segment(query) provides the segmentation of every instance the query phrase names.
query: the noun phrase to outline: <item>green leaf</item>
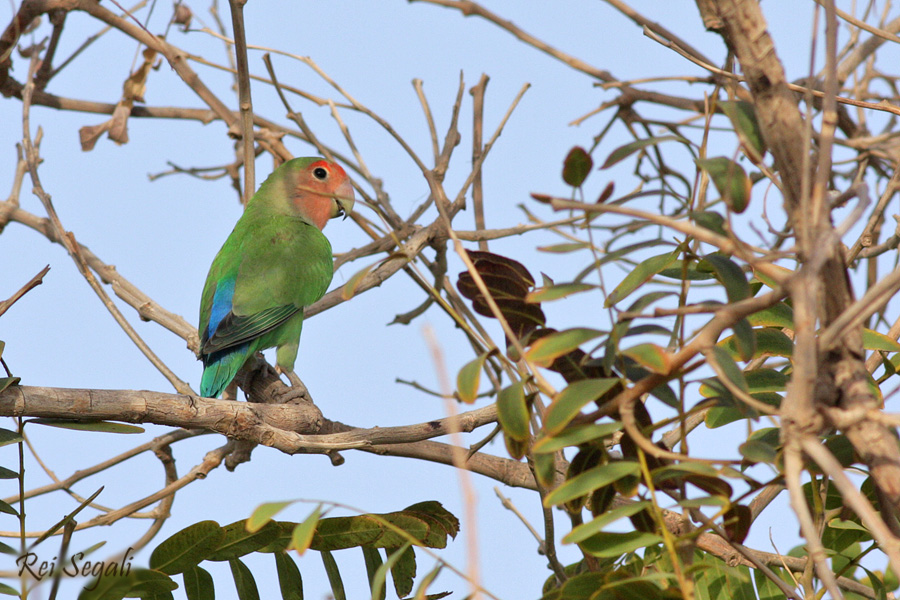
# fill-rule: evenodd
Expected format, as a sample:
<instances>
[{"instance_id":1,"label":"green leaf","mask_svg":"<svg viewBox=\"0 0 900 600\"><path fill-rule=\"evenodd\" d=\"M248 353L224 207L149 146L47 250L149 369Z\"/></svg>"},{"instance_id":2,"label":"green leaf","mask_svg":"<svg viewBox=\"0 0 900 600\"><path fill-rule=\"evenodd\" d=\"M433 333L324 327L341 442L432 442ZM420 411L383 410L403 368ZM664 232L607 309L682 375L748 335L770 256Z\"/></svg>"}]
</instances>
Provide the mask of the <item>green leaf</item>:
<instances>
[{"instance_id":1,"label":"green leaf","mask_svg":"<svg viewBox=\"0 0 900 600\"><path fill-rule=\"evenodd\" d=\"M571 186L576 188L581 187L588 176L593 166L593 161L589 153L579 146L575 146L569 152L564 161L562 176L564 182Z\"/></svg>"},{"instance_id":2,"label":"green leaf","mask_svg":"<svg viewBox=\"0 0 900 600\"><path fill-rule=\"evenodd\" d=\"M287 507L297 502L296 501L287 501L263 503L257 507L246 521L246 527L248 532L255 532L262 528L266 523L270 522L273 517Z\"/></svg>"},{"instance_id":3,"label":"green leaf","mask_svg":"<svg viewBox=\"0 0 900 600\"><path fill-rule=\"evenodd\" d=\"M253 576L248 567L241 561L237 558L231 558L229 562L237 591L239 600L259 600L260 598L258 589Z\"/></svg>"},{"instance_id":4,"label":"green leaf","mask_svg":"<svg viewBox=\"0 0 900 600\"><path fill-rule=\"evenodd\" d=\"M750 199L752 183L740 165L726 157L715 157L707 159L695 159L697 166L708 173L716 188L722 198L733 212L742 213L746 208Z\"/></svg>"},{"instance_id":5,"label":"green leaf","mask_svg":"<svg viewBox=\"0 0 900 600\"><path fill-rule=\"evenodd\" d=\"M567 428L557 435L544 437L537 440L533 446L532 450L535 454L544 453L552 453L567 447L572 447L609 436L620 430L623 426L619 421L609 423L580 425Z\"/></svg>"},{"instance_id":6,"label":"green leaf","mask_svg":"<svg viewBox=\"0 0 900 600\"><path fill-rule=\"evenodd\" d=\"M530 413L526 403L524 391L524 382L520 380L500 391L497 401L498 419L505 434L516 441L527 442L530 436Z\"/></svg>"},{"instance_id":7,"label":"green leaf","mask_svg":"<svg viewBox=\"0 0 900 600\"><path fill-rule=\"evenodd\" d=\"M308 548L309 548L321 516L321 505L318 505L312 512L303 522L299 524L293 529L291 541L289 548L295 550L302 556Z\"/></svg>"},{"instance_id":8,"label":"green leaf","mask_svg":"<svg viewBox=\"0 0 900 600\"><path fill-rule=\"evenodd\" d=\"M608 157L600 169L606 169L623 160L632 154L649 146L655 145L667 141L678 141L690 147L690 142L681 136L670 135L640 139L616 148Z\"/></svg>"},{"instance_id":9,"label":"green leaf","mask_svg":"<svg viewBox=\"0 0 900 600\"><path fill-rule=\"evenodd\" d=\"M543 432L545 436L552 436L564 429L568 424L581 410L585 405L598 399L618 384L620 384L620 380L616 378L602 378L577 381L572 383L562 390L553 400L548 408L544 421Z\"/></svg>"},{"instance_id":10,"label":"green leaf","mask_svg":"<svg viewBox=\"0 0 900 600\"><path fill-rule=\"evenodd\" d=\"M471 405L477 398L480 385L481 372L484 366L485 362L492 352L490 351L480 355L462 367L457 376L457 384L458 396L461 401Z\"/></svg>"},{"instance_id":11,"label":"green leaf","mask_svg":"<svg viewBox=\"0 0 900 600\"><path fill-rule=\"evenodd\" d=\"M753 568L752 573L756 586L757 593L756 597L760 600L783 600L786 596L777 585L763 573ZM784 571L780 568L772 567L772 570L779 576L783 578L787 578ZM884 597L883 595L877 597Z\"/></svg>"},{"instance_id":12,"label":"green leaf","mask_svg":"<svg viewBox=\"0 0 900 600\"><path fill-rule=\"evenodd\" d=\"M330 551L364 545L379 548L392 548L401 546L408 541L415 541L429 547L442 548L446 546L448 536L455 537L459 530L459 523L455 516L435 501L427 501L414 504L401 511L384 514L367 514L351 517L337 517L321 519L313 537L311 548L320 551Z\"/></svg>"},{"instance_id":13,"label":"green leaf","mask_svg":"<svg viewBox=\"0 0 900 600\"><path fill-rule=\"evenodd\" d=\"M336 517L321 519L317 527L312 541L311 548L318 551L326 550L330 551L342 549L368 544L374 544L383 536L385 527L374 515L360 515L353 517Z\"/></svg>"},{"instance_id":14,"label":"green leaf","mask_svg":"<svg viewBox=\"0 0 900 600\"><path fill-rule=\"evenodd\" d=\"M594 444L580 448L570 462L566 470L565 480L570 481L582 474L609 462L608 454L603 446ZM579 512L589 499L593 500L595 496L599 496L598 501L605 501L607 493L600 491L595 491L590 497L586 494L580 495L565 503L567 509L573 514ZM604 486L604 490L611 486Z\"/></svg>"},{"instance_id":15,"label":"green leaf","mask_svg":"<svg viewBox=\"0 0 900 600\"><path fill-rule=\"evenodd\" d=\"M14 479L18 477L18 473L9 469L4 467L0 467L0 479Z\"/></svg>"},{"instance_id":16,"label":"green leaf","mask_svg":"<svg viewBox=\"0 0 900 600\"><path fill-rule=\"evenodd\" d=\"M671 408L679 409L680 403L678 397L671 388L668 383L663 383L650 391L650 394Z\"/></svg>"},{"instance_id":17,"label":"green leaf","mask_svg":"<svg viewBox=\"0 0 900 600\"><path fill-rule=\"evenodd\" d=\"M624 533L600 532L578 544L583 550L596 557L617 557L644 547L660 543L663 539L656 534L637 531L632 531Z\"/></svg>"},{"instance_id":18,"label":"green leaf","mask_svg":"<svg viewBox=\"0 0 900 600\"><path fill-rule=\"evenodd\" d=\"M868 350L877 350L891 352L896 352L900 351L900 343L893 339L883 334L877 332L870 329L864 328L862 333L863 343L863 347Z\"/></svg>"},{"instance_id":19,"label":"green leaf","mask_svg":"<svg viewBox=\"0 0 900 600\"><path fill-rule=\"evenodd\" d=\"M377 542L378 547L390 548L399 547L408 542L411 538L425 545L431 545L424 540L433 540L435 532L429 527L428 519L421 518L413 514L402 511L375 516L388 523L393 527L384 526L382 535ZM446 541L445 536L441 540Z\"/></svg>"},{"instance_id":20,"label":"green leaf","mask_svg":"<svg viewBox=\"0 0 900 600\"><path fill-rule=\"evenodd\" d=\"M27 421L30 424L42 425L66 429L81 431L102 432L124 434L135 434L144 433L146 429L136 426L120 423L101 421L80 421L64 419L48 418L34 418Z\"/></svg>"},{"instance_id":21,"label":"green leaf","mask_svg":"<svg viewBox=\"0 0 900 600\"><path fill-rule=\"evenodd\" d=\"M272 542L278 536L279 528L272 522L253 532L247 531L247 520L241 520L222 527L225 535L216 551L209 555L205 560L216 561L225 561L240 557L256 551Z\"/></svg>"},{"instance_id":22,"label":"green leaf","mask_svg":"<svg viewBox=\"0 0 900 600\"><path fill-rule=\"evenodd\" d=\"M145 569L133 569L127 575L122 572L110 573L105 572L89 581L78 596L79 600L118 600L126 596L156 599L173 599L171 591L177 589L178 585L168 576L157 571Z\"/></svg>"},{"instance_id":23,"label":"green leaf","mask_svg":"<svg viewBox=\"0 0 900 600\"><path fill-rule=\"evenodd\" d=\"M431 500L416 503L405 508L402 512L420 517L426 516L438 523L443 533L444 545L440 546L442 549L446 544L446 537L455 538L460 530L460 523L458 518L444 507L440 502Z\"/></svg>"},{"instance_id":24,"label":"green leaf","mask_svg":"<svg viewBox=\"0 0 900 600\"><path fill-rule=\"evenodd\" d=\"M556 284L547 286L528 293L526 296L526 302L537 303L551 301L565 298L573 294L596 289L596 285L580 283L566 283L564 284Z\"/></svg>"},{"instance_id":25,"label":"green leaf","mask_svg":"<svg viewBox=\"0 0 900 600\"><path fill-rule=\"evenodd\" d=\"M777 456L777 448L761 440L749 440L739 446L738 450L743 458L747 461L753 464L760 463L765 463L774 464Z\"/></svg>"},{"instance_id":26,"label":"green leaf","mask_svg":"<svg viewBox=\"0 0 900 600\"><path fill-rule=\"evenodd\" d=\"M771 277L761 269L754 269L754 277L772 289L777 289L779 286L779 280ZM780 273L781 275L780 279L785 280L794 274L794 271L793 271L781 266L772 264L766 264L766 270L774 271Z\"/></svg>"},{"instance_id":27,"label":"green leaf","mask_svg":"<svg viewBox=\"0 0 900 600\"><path fill-rule=\"evenodd\" d=\"M9 444L16 443L23 441L23 439L17 432L6 429L0 428L0 447L4 446Z\"/></svg>"},{"instance_id":28,"label":"green leaf","mask_svg":"<svg viewBox=\"0 0 900 600\"><path fill-rule=\"evenodd\" d=\"M753 104L746 101L720 101L719 103L735 130L747 155L755 162L760 162L766 151L766 147L756 115Z\"/></svg>"},{"instance_id":29,"label":"green leaf","mask_svg":"<svg viewBox=\"0 0 900 600\"><path fill-rule=\"evenodd\" d=\"M634 267L609 295L604 304L604 308L609 308L625 298L660 272L670 266L678 257L680 251L675 251L670 253L654 256L643 261Z\"/></svg>"},{"instance_id":30,"label":"green leaf","mask_svg":"<svg viewBox=\"0 0 900 600\"><path fill-rule=\"evenodd\" d=\"M727 232L725 229L726 220L722 215L717 212L710 210L705 211L693 211L689 212L689 217L698 225L719 235L727 237Z\"/></svg>"},{"instance_id":31,"label":"green leaf","mask_svg":"<svg viewBox=\"0 0 900 600\"><path fill-rule=\"evenodd\" d=\"M580 474L573 478L568 480L547 495L544 500L544 506L549 508L586 495L594 490L605 486L624 477L631 475L638 476L640 468L637 462L619 460L595 467Z\"/></svg>"},{"instance_id":32,"label":"green leaf","mask_svg":"<svg viewBox=\"0 0 900 600\"><path fill-rule=\"evenodd\" d=\"M386 596L386 587L384 583L385 576L382 572L380 583L376 583L379 573L379 568L383 566L383 562L379 550L375 548L363 546L361 549L363 553L365 565L371 593L371 600L385 600Z\"/></svg>"},{"instance_id":33,"label":"green leaf","mask_svg":"<svg viewBox=\"0 0 900 600\"><path fill-rule=\"evenodd\" d=\"M0 594L8 595L11 596L20 597L19 591L6 584L0 582Z\"/></svg>"},{"instance_id":34,"label":"green leaf","mask_svg":"<svg viewBox=\"0 0 900 600\"><path fill-rule=\"evenodd\" d=\"M725 377L735 385L739 389L744 392L749 392L749 387L743 372L726 350L718 346L712 347L712 353L715 360Z\"/></svg>"},{"instance_id":35,"label":"green leaf","mask_svg":"<svg viewBox=\"0 0 900 600\"><path fill-rule=\"evenodd\" d=\"M705 421L708 427L715 428L742 419L757 416L757 412L734 398L721 381L717 378L704 380L700 387L700 394L705 397L718 399L719 406L714 406L708 410ZM784 391L788 379L786 375L771 369L755 369L743 373L750 395L757 400L775 408L779 407L782 399L780 395L774 392Z\"/></svg>"},{"instance_id":36,"label":"green leaf","mask_svg":"<svg viewBox=\"0 0 900 600\"><path fill-rule=\"evenodd\" d=\"M303 600L303 587L301 574L294 560L286 553L286 552L283 551L274 553L279 584L282 600Z\"/></svg>"},{"instance_id":37,"label":"green leaf","mask_svg":"<svg viewBox=\"0 0 900 600\"><path fill-rule=\"evenodd\" d=\"M779 329L765 327L753 330L756 342L754 352L750 358L756 358L765 355L791 357L793 350L793 341ZM739 353L736 336L730 336L720 341L717 345L726 351L734 360L750 360Z\"/></svg>"},{"instance_id":38,"label":"green leaf","mask_svg":"<svg viewBox=\"0 0 900 600\"><path fill-rule=\"evenodd\" d=\"M19 515L18 511L5 501L0 500L0 513L4 513L9 514L15 516Z\"/></svg>"},{"instance_id":39,"label":"green leaf","mask_svg":"<svg viewBox=\"0 0 900 600\"><path fill-rule=\"evenodd\" d=\"M713 274L708 268L701 268L695 258L690 258L686 260L679 259L674 261L671 266L660 271L658 275L662 277L674 279L680 281L707 281L715 278Z\"/></svg>"},{"instance_id":40,"label":"green leaf","mask_svg":"<svg viewBox=\"0 0 900 600\"><path fill-rule=\"evenodd\" d=\"M781 302L746 317L753 326L760 327L768 327L793 329L793 312L790 306Z\"/></svg>"},{"instance_id":41,"label":"green leaf","mask_svg":"<svg viewBox=\"0 0 900 600\"><path fill-rule=\"evenodd\" d=\"M205 570L197 565L184 571L182 575L183 579L185 594L188 600L215 600L215 595L214 582L212 576Z\"/></svg>"},{"instance_id":42,"label":"green leaf","mask_svg":"<svg viewBox=\"0 0 900 600\"><path fill-rule=\"evenodd\" d=\"M700 266L710 268L715 274L717 279L722 283L725 288L727 297L730 303L738 302L747 298L751 297L751 290L746 277L740 266L725 255L717 253L706 255L700 263Z\"/></svg>"},{"instance_id":43,"label":"green leaf","mask_svg":"<svg viewBox=\"0 0 900 600\"><path fill-rule=\"evenodd\" d=\"M132 582L130 577L101 577L91 579L78 595L78 600L122 600L131 588Z\"/></svg>"},{"instance_id":44,"label":"green leaf","mask_svg":"<svg viewBox=\"0 0 900 600\"><path fill-rule=\"evenodd\" d=\"M755 410L743 408L738 408L731 406L725 407L714 407L709 410L706 415L704 421L708 428L713 429L744 419L758 416Z\"/></svg>"},{"instance_id":45,"label":"green leaf","mask_svg":"<svg viewBox=\"0 0 900 600\"><path fill-rule=\"evenodd\" d=\"M640 365L653 372L664 375L669 374L671 367L671 356L662 348L655 344L649 343L643 343L621 351L621 354L630 358Z\"/></svg>"},{"instance_id":46,"label":"green leaf","mask_svg":"<svg viewBox=\"0 0 900 600\"><path fill-rule=\"evenodd\" d=\"M376 600L385 598L387 573L397 568L399 563L406 563L393 575L396 587L399 580L398 597L405 597L411 590L415 573L415 559L411 545L407 543L396 549L391 551L387 560L378 569L372 583L372 599ZM410 559L412 563L412 573L410 576ZM406 593L400 593L401 588Z\"/></svg>"},{"instance_id":47,"label":"green leaf","mask_svg":"<svg viewBox=\"0 0 900 600\"><path fill-rule=\"evenodd\" d=\"M215 521L205 520L190 526L174 534L164 541L152 552L149 563L151 568L170 575L178 574L197 565L218 548L225 535L223 530Z\"/></svg>"},{"instance_id":48,"label":"green leaf","mask_svg":"<svg viewBox=\"0 0 900 600\"><path fill-rule=\"evenodd\" d=\"M835 518L828 521L828 526L835 529L853 530L867 533L870 533L868 529L853 521L839 519Z\"/></svg>"},{"instance_id":49,"label":"green leaf","mask_svg":"<svg viewBox=\"0 0 900 600\"><path fill-rule=\"evenodd\" d=\"M514 439L504 432L503 435L504 444L510 457L515 460L520 460L527 454L528 448L528 442Z\"/></svg>"},{"instance_id":50,"label":"green leaf","mask_svg":"<svg viewBox=\"0 0 900 600\"><path fill-rule=\"evenodd\" d=\"M445 512L448 517L446 518L440 514L433 513L426 509L408 508L398 513L386 515L391 524L402 529L407 533L398 544L387 536L381 539L384 549L391 551L404 543L408 542L414 545L438 549L446 548L450 537L455 538L459 530L459 523L456 517L441 507L441 511ZM402 522L397 520L402 518Z\"/></svg>"},{"instance_id":51,"label":"green leaf","mask_svg":"<svg viewBox=\"0 0 900 600\"><path fill-rule=\"evenodd\" d=\"M832 454L844 468L850 468L853 463L860 462L860 458L848 438L844 435L831 435L826 438L825 445Z\"/></svg>"},{"instance_id":52,"label":"green leaf","mask_svg":"<svg viewBox=\"0 0 900 600\"><path fill-rule=\"evenodd\" d=\"M640 501L634 503L625 505L611 510L597 517L590 521L577 526L563 538L563 543L579 543L601 531L607 525L619 519L629 517L651 506L649 501Z\"/></svg>"},{"instance_id":53,"label":"green leaf","mask_svg":"<svg viewBox=\"0 0 900 600\"><path fill-rule=\"evenodd\" d=\"M734 333L734 339L738 358L743 361L749 361L756 355L757 349L757 341L756 332L745 317L734 323L732 326Z\"/></svg>"},{"instance_id":54,"label":"green leaf","mask_svg":"<svg viewBox=\"0 0 900 600\"><path fill-rule=\"evenodd\" d=\"M557 585L553 576L551 584L545 584L545 594L540 600L586 600L590 598L592 594L599 592L606 582L607 573L593 572L579 573L569 577L560 587L554 589L548 590L549 585L553 585ZM597 598L606 598L602 595ZM569 572L570 568L565 569ZM573 573L577 572L572 570Z\"/></svg>"},{"instance_id":55,"label":"green leaf","mask_svg":"<svg viewBox=\"0 0 900 600\"><path fill-rule=\"evenodd\" d=\"M6 389L12 386L16 386L20 383L21 379L20 377L2 377L0 380L0 394Z\"/></svg>"},{"instance_id":56,"label":"green leaf","mask_svg":"<svg viewBox=\"0 0 900 600\"><path fill-rule=\"evenodd\" d=\"M747 383L750 393L771 392L780 392L785 390L789 379L787 375L777 370L765 368L748 370L743 373Z\"/></svg>"},{"instance_id":57,"label":"green leaf","mask_svg":"<svg viewBox=\"0 0 900 600\"><path fill-rule=\"evenodd\" d=\"M330 551L321 551L321 557L331 586L332 594L334 600L346 600L346 595L340 573L336 562Z\"/></svg>"},{"instance_id":58,"label":"green leaf","mask_svg":"<svg viewBox=\"0 0 900 600\"><path fill-rule=\"evenodd\" d=\"M556 462L555 455L551 453L534 454L534 470L537 481L544 487L549 487L554 484L556 473Z\"/></svg>"},{"instance_id":59,"label":"green leaf","mask_svg":"<svg viewBox=\"0 0 900 600\"><path fill-rule=\"evenodd\" d=\"M118 576L131 580L131 585L127 597L146 598L156 600L169 599L173 599L172 591L178 589L178 584L169 576L158 571L138 568L131 571L130 575L124 575L124 571L120 571ZM103 578L112 575L104 572Z\"/></svg>"},{"instance_id":60,"label":"green leaf","mask_svg":"<svg viewBox=\"0 0 900 600\"><path fill-rule=\"evenodd\" d=\"M588 328L574 328L546 335L534 342L525 354L526 359L538 366L549 367L559 357L568 354L586 342L601 336L604 332Z\"/></svg>"},{"instance_id":61,"label":"green leaf","mask_svg":"<svg viewBox=\"0 0 900 600\"><path fill-rule=\"evenodd\" d=\"M0 553L18 557L20 553L18 550L0 541Z\"/></svg>"},{"instance_id":62,"label":"green leaf","mask_svg":"<svg viewBox=\"0 0 900 600\"><path fill-rule=\"evenodd\" d=\"M393 582L398 598L406 598L412 590L417 569L414 549L410 546L405 549L401 548L393 551L388 562L391 563L394 554L399 554L399 557L390 567Z\"/></svg>"}]
</instances>

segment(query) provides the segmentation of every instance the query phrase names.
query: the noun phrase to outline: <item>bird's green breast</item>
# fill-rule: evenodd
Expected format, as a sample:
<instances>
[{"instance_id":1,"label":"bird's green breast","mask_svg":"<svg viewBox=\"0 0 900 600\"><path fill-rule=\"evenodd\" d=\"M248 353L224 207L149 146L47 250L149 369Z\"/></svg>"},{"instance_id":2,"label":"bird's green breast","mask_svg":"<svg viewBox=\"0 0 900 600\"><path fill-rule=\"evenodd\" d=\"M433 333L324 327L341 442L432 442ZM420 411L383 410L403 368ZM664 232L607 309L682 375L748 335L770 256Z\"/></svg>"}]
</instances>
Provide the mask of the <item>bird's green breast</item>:
<instances>
[{"instance_id":1,"label":"bird's green breast","mask_svg":"<svg viewBox=\"0 0 900 600\"><path fill-rule=\"evenodd\" d=\"M298 307L306 307L321 298L327 290L333 275L332 250L329 242L322 232L315 227L299 219L278 215L274 215L251 220L247 225L249 230L242 237L242 247L239 252L243 255L237 269L233 306L235 314L250 314L276 306L292 304Z\"/></svg>"}]
</instances>

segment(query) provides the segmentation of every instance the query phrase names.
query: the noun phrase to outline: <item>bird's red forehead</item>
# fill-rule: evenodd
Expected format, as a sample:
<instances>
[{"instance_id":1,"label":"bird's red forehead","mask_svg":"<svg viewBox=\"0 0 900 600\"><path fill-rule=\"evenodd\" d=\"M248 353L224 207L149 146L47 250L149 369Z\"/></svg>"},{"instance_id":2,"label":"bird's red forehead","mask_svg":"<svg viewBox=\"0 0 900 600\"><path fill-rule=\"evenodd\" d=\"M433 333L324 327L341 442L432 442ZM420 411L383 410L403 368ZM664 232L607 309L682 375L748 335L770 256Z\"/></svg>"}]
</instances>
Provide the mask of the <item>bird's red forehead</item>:
<instances>
[{"instance_id":1,"label":"bird's red forehead","mask_svg":"<svg viewBox=\"0 0 900 600\"><path fill-rule=\"evenodd\" d=\"M319 160L309 165L308 170L311 171L317 168L322 168L326 169L329 173L336 174L341 176L346 177L346 174L343 168L339 165L335 163L330 162L326 160Z\"/></svg>"}]
</instances>

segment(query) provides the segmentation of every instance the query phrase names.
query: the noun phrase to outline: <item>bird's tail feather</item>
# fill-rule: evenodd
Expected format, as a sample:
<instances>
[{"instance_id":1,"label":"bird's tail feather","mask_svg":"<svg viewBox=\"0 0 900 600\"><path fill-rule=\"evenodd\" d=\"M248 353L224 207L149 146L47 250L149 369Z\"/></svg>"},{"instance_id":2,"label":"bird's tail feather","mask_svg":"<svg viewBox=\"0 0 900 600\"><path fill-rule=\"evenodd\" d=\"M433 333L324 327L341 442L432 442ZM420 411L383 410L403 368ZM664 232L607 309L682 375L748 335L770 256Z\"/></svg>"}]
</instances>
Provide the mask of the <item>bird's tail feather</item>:
<instances>
[{"instance_id":1,"label":"bird's tail feather","mask_svg":"<svg viewBox=\"0 0 900 600\"><path fill-rule=\"evenodd\" d=\"M200 390L202 397L217 398L233 379L245 362L248 355L249 344L242 344L241 346L220 352L216 352L204 357L204 369L201 380Z\"/></svg>"}]
</instances>

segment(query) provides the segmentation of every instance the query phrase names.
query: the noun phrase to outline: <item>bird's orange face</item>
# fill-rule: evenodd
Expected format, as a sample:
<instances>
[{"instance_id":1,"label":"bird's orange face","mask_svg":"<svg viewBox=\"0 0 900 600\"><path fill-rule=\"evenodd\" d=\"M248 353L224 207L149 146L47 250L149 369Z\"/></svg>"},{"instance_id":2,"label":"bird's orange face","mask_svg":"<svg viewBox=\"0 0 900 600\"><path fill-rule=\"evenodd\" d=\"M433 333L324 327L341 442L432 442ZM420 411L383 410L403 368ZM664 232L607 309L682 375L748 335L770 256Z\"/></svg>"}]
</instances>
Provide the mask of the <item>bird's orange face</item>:
<instances>
[{"instance_id":1,"label":"bird's orange face","mask_svg":"<svg viewBox=\"0 0 900 600\"><path fill-rule=\"evenodd\" d=\"M324 160L318 160L306 166L298 173L292 197L293 204L298 212L321 230L330 218L348 214L352 209L354 201L354 193L348 176L340 165Z\"/></svg>"}]
</instances>

